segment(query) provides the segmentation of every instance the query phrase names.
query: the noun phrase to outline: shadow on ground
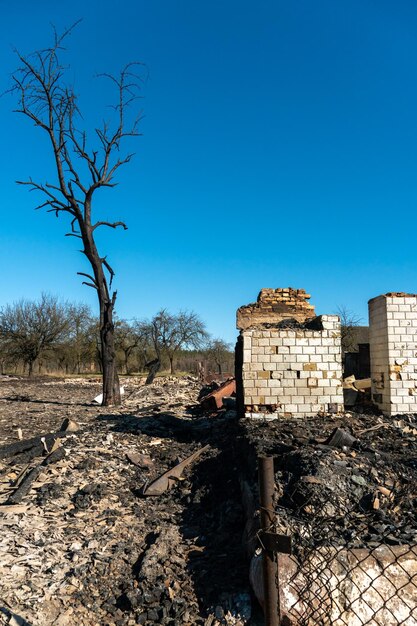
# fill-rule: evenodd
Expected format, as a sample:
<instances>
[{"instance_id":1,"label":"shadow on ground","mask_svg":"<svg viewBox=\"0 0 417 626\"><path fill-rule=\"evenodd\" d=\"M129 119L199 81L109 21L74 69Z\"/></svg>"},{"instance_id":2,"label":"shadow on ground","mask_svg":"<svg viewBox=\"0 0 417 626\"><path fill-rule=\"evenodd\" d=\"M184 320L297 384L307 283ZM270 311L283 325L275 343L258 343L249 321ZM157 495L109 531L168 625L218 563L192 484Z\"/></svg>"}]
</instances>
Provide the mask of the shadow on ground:
<instances>
[{"instance_id":1,"label":"shadow on ground","mask_svg":"<svg viewBox=\"0 0 417 626\"><path fill-rule=\"evenodd\" d=\"M31 624L22 617L12 611L6 607L2 606L0 606L0 614L4 615L8 620L11 620L7 623L13 624L17 626L32 626L32 624Z\"/></svg>"},{"instance_id":2,"label":"shadow on ground","mask_svg":"<svg viewBox=\"0 0 417 626\"><path fill-rule=\"evenodd\" d=\"M53 400L39 399L34 399L28 396L11 396L9 397L4 397L1 399L10 402L14 402L31 404L52 405L65 406L72 407L81 406L86 407L97 406L99 405L92 405L92 403L84 402L65 402Z\"/></svg>"},{"instance_id":3,"label":"shadow on ground","mask_svg":"<svg viewBox=\"0 0 417 626\"><path fill-rule=\"evenodd\" d=\"M249 593L248 565L242 540L245 521L241 503L239 479L239 441L241 430L238 421L225 416L210 418L202 416L192 420L184 420L171 413L161 413L157 415L139 417L128 415L100 415L96 420L112 422L112 431L155 437L172 440L177 443L196 444L191 446L193 451L208 443L212 447L185 472L186 479L177 487L163 496L167 507L166 497L170 497L181 505L181 515L176 520L184 540L190 540L195 547L188 554L187 569L202 615L236 606L236 600ZM161 473L173 466L173 461L169 466L161 467Z\"/></svg>"}]
</instances>

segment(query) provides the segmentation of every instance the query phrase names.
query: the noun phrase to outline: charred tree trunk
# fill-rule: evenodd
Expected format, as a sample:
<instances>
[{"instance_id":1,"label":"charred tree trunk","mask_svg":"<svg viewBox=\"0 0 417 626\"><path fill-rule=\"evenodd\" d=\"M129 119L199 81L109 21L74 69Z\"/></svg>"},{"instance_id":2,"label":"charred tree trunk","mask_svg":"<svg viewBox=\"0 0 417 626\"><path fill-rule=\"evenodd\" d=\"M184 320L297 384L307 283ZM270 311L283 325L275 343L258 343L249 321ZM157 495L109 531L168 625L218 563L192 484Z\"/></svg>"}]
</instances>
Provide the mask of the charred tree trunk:
<instances>
[{"instance_id":1,"label":"charred tree trunk","mask_svg":"<svg viewBox=\"0 0 417 626\"><path fill-rule=\"evenodd\" d=\"M119 379L116 367L116 359L114 343L113 302L107 302L104 306L103 317L100 321L100 330L101 348L103 375L103 406L118 405L121 403L120 388Z\"/></svg>"},{"instance_id":2,"label":"charred tree trunk","mask_svg":"<svg viewBox=\"0 0 417 626\"><path fill-rule=\"evenodd\" d=\"M104 271L104 267L110 272L110 288L113 276L113 272L105 258L101 258L96 247L93 235L93 228L88 224L89 220L85 220L87 223L80 223L80 228L84 245L84 253L88 259L93 269L94 276L83 274L92 282L86 283L96 289L100 308L100 342L102 374L103 378L103 406L120 405L121 401L119 377L117 372L114 336L115 327L113 319L114 307L117 295L116 291L110 296L109 286ZM87 215L91 210L90 201L85 201Z\"/></svg>"},{"instance_id":3,"label":"charred tree trunk","mask_svg":"<svg viewBox=\"0 0 417 626\"><path fill-rule=\"evenodd\" d=\"M145 383L147 385L152 383L155 377L161 366L161 362L159 358L157 358L152 361L146 364L145 367L149 369L149 373Z\"/></svg>"},{"instance_id":4,"label":"charred tree trunk","mask_svg":"<svg viewBox=\"0 0 417 626\"><path fill-rule=\"evenodd\" d=\"M174 357L173 355L169 355L170 367L170 374L173 375L175 373L174 368Z\"/></svg>"}]
</instances>

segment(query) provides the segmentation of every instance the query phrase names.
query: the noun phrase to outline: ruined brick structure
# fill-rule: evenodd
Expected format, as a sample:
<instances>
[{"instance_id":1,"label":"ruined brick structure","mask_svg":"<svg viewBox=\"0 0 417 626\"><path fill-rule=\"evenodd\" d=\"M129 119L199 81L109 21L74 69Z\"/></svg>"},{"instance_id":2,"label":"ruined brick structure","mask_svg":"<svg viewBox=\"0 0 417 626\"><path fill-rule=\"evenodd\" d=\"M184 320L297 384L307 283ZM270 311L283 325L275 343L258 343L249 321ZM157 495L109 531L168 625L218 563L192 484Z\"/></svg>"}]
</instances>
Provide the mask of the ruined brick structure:
<instances>
[{"instance_id":1,"label":"ruined brick structure","mask_svg":"<svg viewBox=\"0 0 417 626\"><path fill-rule=\"evenodd\" d=\"M273 324L286 319L294 319L299 322L303 322L308 318L314 317L314 306L308 303L311 296L302 289L297 290L289 288L285 289L262 289L258 296L257 302L240 307L237 312L237 328L242 330L259 325L266 324Z\"/></svg>"},{"instance_id":2,"label":"ruined brick structure","mask_svg":"<svg viewBox=\"0 0 417 626\"><path fill-rule=\"evenodd\" d=\"M332 315L315 316L313 306L308 303L310 297L305 290L285 289L262 289L256 303L241 307L237 313L237 326L240 330L236 354L236 371L238 406L239 413L252 417L301 417L329 411L340 411L343 407L340 325L339 317Z\"/></svg>"},{"instance_id":3,"label":"ruined brick structure","mask_svg":"<svg viewBox=\"0 0 417 626\"><path fill-rule=\"evenodd\" d=\"M369 300L370 344L372 395L373 402L387 415L417 412L417 295L401 293L388 293Z\"/></svg>"}]
</instances>

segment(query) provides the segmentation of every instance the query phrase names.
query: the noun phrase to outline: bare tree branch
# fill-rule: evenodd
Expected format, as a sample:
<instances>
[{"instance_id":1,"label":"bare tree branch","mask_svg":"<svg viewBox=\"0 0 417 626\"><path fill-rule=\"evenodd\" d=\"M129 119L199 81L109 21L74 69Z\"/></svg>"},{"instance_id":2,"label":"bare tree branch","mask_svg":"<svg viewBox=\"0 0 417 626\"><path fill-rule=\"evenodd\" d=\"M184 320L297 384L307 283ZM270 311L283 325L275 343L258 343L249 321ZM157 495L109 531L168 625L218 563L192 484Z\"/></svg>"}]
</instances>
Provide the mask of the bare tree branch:
<instances>
[{"instance_id":1,"label":"bare tree branch","mask_svg":"<svg viewBox=\"0 0 417 626\"><path fill-rule=\"evenodd\" d=\"M77 272L77 275L83 276L87 278L93 282L93 283L97 282L95 280L95 278L88 274L83 272ZM96 286L97 288L97 285Z\"/></svg>"},{"instance_id":2,"label":"bare tree branch","mask_svg":"<svg viewBox=\"0 0 417 626\"><path fill-rule=\"evenodd\" d=\"M82 284L93 288L97 291L98 291L98 288L96 284L95 286L95 284L84 281L83 280Z\"/></svg>"},{"instance_id":3,"label":"bare tree branch","mask_svg":"<svg viewBox=\"0 0 417 626\"><path fill-rule=\"evenodd\" d=\"M93 232L97 228L101 226L107 226L115 229L119 226L123 227L124 230L127 230L128 228L125 223L120 221L111 223L103 221L96 222L92 227Z\"/></svg>"},{"instance_id":4,"label":"bare tree branch","mask_svg":"<svg viewBox=\"0 0 417 626\"><path fill-rule=\"evenodd\" d=\"M115 274L112 268L107 261L106 258L102 258L101 260L103 264L108 271L110 275L110 281L109 285L111 289L112 282Z\"/></svg>"}]
</instances>

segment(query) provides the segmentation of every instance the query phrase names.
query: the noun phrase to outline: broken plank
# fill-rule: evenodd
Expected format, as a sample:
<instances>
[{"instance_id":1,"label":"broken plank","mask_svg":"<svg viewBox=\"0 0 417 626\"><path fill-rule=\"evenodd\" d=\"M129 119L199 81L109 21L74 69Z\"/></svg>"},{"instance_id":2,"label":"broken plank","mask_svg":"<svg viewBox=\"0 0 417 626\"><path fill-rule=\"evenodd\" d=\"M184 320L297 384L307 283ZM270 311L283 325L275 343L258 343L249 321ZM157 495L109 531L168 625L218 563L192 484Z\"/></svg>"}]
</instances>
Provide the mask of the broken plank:
<instances>
[{"instance_id":1,"label":"broken plank","mask_svg":"<svg viewBox=\"0 0 417 626\"><path fill-rule=\"evenodd\" d=\"M6 515L7 514L19 514L26 513L28 506L26 505L9 505L5 504L7 505L0 505L0 514Z\"/></svg>"}]
</instances>

